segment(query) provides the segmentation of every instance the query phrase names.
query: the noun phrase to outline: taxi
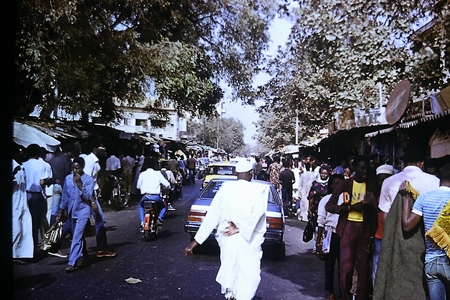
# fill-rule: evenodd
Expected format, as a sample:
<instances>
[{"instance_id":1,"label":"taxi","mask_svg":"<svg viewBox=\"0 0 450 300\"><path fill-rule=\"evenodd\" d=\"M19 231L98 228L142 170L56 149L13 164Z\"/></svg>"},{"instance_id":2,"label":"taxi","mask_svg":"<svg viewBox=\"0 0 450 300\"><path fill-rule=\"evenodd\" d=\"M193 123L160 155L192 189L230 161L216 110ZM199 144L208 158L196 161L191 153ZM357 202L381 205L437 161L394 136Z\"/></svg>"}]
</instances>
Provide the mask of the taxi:
<instances>
[{"instance_id":1,"label":"taxi","mask_svg":"<svg viewBox=\"0 0 450 300\"><path fill-rule=\"evenodd\" d=\"M228 179L237 179L236 174L236 164L231 162L226 161L224 162L213 162L208 164L205 171L205 176L202 183L201 188L202 189L213 179L219 179L223 178Z\"/></svg>"}]
</instances>

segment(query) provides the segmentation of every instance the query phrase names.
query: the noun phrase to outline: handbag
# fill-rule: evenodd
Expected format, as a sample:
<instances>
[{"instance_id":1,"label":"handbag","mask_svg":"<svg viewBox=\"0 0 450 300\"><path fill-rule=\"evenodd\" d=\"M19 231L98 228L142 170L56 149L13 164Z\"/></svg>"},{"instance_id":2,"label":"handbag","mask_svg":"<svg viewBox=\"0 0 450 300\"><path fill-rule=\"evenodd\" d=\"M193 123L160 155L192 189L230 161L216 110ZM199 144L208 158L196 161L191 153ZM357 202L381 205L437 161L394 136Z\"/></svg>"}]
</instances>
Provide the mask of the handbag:
<instances>
[{"instance_id":1,"label":"handbag","mask_svg":"<svg viewBox=\"0 0 450 300\"><path fill-rule=\"evenodd\" d=\"M303 232L303 242L307 243L308 242L312 240L314 232L314 229L311 220L309 220Z\"/></svg>"},{"instance_id":2,"label":"handbag","mask_svg":"<svg viewBox=\"0 0 450 300\"><path fill-rule=\"evenodd\" d=\"M45 233L41 244L40 247L42 250L46 251L50 249L57 243L58 243L62 236L62 231L63 225L62 221L59 221L51 226L47 232Z\"/></svg>"}]
</instances>

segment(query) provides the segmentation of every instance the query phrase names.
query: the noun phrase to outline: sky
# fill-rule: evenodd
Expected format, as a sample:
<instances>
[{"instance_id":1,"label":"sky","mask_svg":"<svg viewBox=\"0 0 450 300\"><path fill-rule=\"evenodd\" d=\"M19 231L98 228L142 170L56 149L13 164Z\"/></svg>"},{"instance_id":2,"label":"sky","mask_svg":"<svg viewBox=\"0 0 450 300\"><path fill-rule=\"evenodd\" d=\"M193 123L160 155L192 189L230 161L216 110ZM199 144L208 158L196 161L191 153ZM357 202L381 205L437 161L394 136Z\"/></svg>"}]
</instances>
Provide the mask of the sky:
<instances>
[{"instance_id":1,"label":"sky","mask_svg":"<svg viewBox=\"0 0 450 300\"><path fill-rule=\"evenodd\" d=\"M242 105L240 101L234 102L229 100L231 92L229 86L221 85L225 92L224 101L223 99L225 112L223 117L228 118L234 118L240 121L244 126L244 142L249 145L253 145L257 142L252 138L256 133L256 129L253 123L257 121L259 117L255 110L256 106ZM274 20L269 31L271 41L269 45L269 49L266 55L276 55L277 51L279 45L284 46L288 38L292 24L287 20L276 17ZM270 78L269 74L261 73L256 76L254 80L254 86L264 85ZM258 101L254 105L262 105L262 101Z\"/></svg>"}]
</instances>

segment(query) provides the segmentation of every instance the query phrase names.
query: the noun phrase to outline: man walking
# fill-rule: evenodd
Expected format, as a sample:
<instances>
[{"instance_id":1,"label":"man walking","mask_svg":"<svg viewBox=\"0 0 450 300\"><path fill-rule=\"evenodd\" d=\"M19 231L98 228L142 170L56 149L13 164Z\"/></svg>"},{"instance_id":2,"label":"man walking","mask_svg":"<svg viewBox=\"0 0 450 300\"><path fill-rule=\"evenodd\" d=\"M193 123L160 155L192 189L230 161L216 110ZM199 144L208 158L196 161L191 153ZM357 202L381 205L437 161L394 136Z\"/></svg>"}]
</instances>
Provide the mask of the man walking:
<instances>
[{"instance_id":1,"label":"man walking","mask_svg":"<svg viewBox=\"0 0 450 300\"><path fill-rule=\"evenodd\" d=\"M128 200L130 199L133 180L133 169L135 165L135 161L132 157L127 154L121 160L122 172L122 176L124 187L127 193L127 196Z\"/></svg>"},{"instance_id":2,"label":"man walking","mask_svg":"<svg viewBox=\"0 0 450 300\"><path fill-rule=\"evenodd\" d=\"M355 300L364 300L369 299L371 267L370 269L371 256L373 249L373 238L376 230L377 222L377 200L379 192L379 188L376 180L368 177L368 160L364 157L358 156L354 158L355 174L352 178L341 181L335 189L329 201L326 205L326 210L331 213L339 214L339 218L336 230L341 239L340 246L340 284L343 300L352 300L353 296L351 291L353 275L355 267L358 274L356 293Z\"/></svg>"},{"instance_id":3,"label":"man walking","mask_svg":"<svg viewBox=\"0 0 450 300\"><path fill-rule=\"evenodd\" d=\"M92 201L92 213L95 221L96 231L97 252L96 256L99 258L104 257L112 257L116 256L116 253L108 250L107 238L106 231L106 219L102 209L98 200L98 197L100 193L98 182L98 174L101 169L99 162L99 157L105 156L106 149L105 145L103 141L99 139L95 139L91 142L91 146L92 152L88 155L84 155L85 164L84 169L84 173L92 177L95 183Z\"/></svg>"},{"instance_id":4,"label":"man walking","mask_svg":"<svg viewBox=\"0 0 450 300\"><path fill-rule=\"evenodd\" d=\"M252 164L246 160L241 160L236 166L237 181L225 181L215 196L208 211L194 239L185 249L186 255L192 255L195 247L205 241L217 226L216 239L220 247L220 257L221 265L215 280L221 285L221 291L227 299L249 300L253 298L259 285L261 278L260 262L262 255L261 243L263 243L266 230L266 212L269 189L265 186L250 182L252 178Z\"/></svg>"},{"instance_id":5,"label":"man walking","mask_svg":"<svg viewBox=\"0 0 450 300\"><path fill-rule=\"evenodd\" d=\"M60 205L60 210L57 219L61 218L62 211L67 209L69 218L66 222L71 222L72 233L73 233L68 265L65 270L68 272L76 271L78 266L88 261L88 253L86 247L86 242L84 236L85 228L91 214L91 205L96 204L95 201L91 201L94 190L94 179L90 176L85 174L83 170L85 166L84 158L76 157L72 164L73 173L67 176L65 180L62 197Z\"/></svg>"},{"instance_id":6,"label":"man walking","mask_svg":"<svg viewBox=\"0 0 450 300\"><path fill-rule=\"evenodd\" d=\"M403 206L403 200L399 193L399 187L404 181L408 181L410 186L415 192L415 198L422 193L438 189L440 180L435 176L422 171L426 154L423 148L411 147L406 150L402 158L406 167L400 172L384 180L381 189L379 207L383 215L383 236L376 276L373 296L373 300L416 299L425 299L426 293L423 283L424 282L423 273L424 264L421 258L425 249L422 228L417 228L405 236L401 223Z\"/></svg>"},{"instance_id":7,"label":"man walking","mask_svg":"<svg viewBox=\"0 0 450 300\"><path fill-rule=\"evenodd\" d=\"M434 225L441 211L450 199L450 164L446 164L442 169L440 187L436 190L427 192L420 195L414 203L412 197L411 193L407 191L407 181L401 184L400 191L403 201L402 227L404 231L409 232L416 228L423 218L424 227L427 237L425 240L426 247L425 254L425 275L428 287L430 300L436 300L447 299L450 294L450 262L445 250L435 244L440 240L440 230L434 229ZM444 235L447 236L448 232Z\"/></svg>"},{"instance_id":8,"label":"man walking","mask_svg":"<svg viewBox=\"0 0 450 300\"><path fill-rule=\"evenodd\" d=\"M29 159L22 164L25 172L27 200L32 219L32 228L34 247L36 249L38 245L39 234L39 230L41 226L41 220L43 205L46 200L44 197L44 182L52 176L48 174L48 164L44 161L39 159L40 157L40 147L36 144L30 144L26 150Z\"/></svg>"},{"instance_id":9,"label":"man walking","mask_svg":"<svg viewBox=\"0 0 450 300\"><path fill-rule=\"evenodd\" d=\"M292 192L293 188L292 188L295 181L295 176L292 170L291 169L291 165L289 160L285 159L284 161L283 159L283 164L284 170L280 173L279 178L281 185L282 202L283 202L284 215L287 216L289 215L289 208L292 207Z\"/></svg>"},{"instance_id":10,"label":"man walking","mask_svg":"<svg viewBox=\"0 0 450 300\"><path fill-rule=\"evenodd\" d=\"M189 159L187 161L187 166L189 173L189 184L195 184L195 173L196 163L196 159L195 159L193 154L191 154Z\"/></svg>"}]
</instances>

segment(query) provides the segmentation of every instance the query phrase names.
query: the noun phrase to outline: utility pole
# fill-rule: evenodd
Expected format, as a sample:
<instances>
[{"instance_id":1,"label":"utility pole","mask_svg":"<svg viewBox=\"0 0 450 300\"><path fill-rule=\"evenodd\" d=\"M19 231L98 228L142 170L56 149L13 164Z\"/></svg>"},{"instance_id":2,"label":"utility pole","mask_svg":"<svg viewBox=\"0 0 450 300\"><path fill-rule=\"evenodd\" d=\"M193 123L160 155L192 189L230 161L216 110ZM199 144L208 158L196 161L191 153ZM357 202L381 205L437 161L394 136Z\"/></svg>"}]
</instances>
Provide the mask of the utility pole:
<instances>
[{"instance_id":1,"label":"utility pole","mask_svg":"<svg viewBox=\"0 0 450 300\"><path fill-rule=\"evenodd\" d=\"M295 145L298 145L298 135L299 125L298 121L299 123L298 118L298 111L296 108L296 122L295 137Z\"/></svg>"},{"instance_id":2,"label":"utility pole","mask_svg":"<svg viewBox=\"0 0 450 300\"><path fill-rule=\"evenodd\" d=\"M226 112L223 106L224 104L224 102L222 102L220 103L219 112L219 117L217 119L217 134L216 145L216 149L218 149L219 145L219 128L220 130L219 124L221 116Z\"/></svg>"}]
</instances>

